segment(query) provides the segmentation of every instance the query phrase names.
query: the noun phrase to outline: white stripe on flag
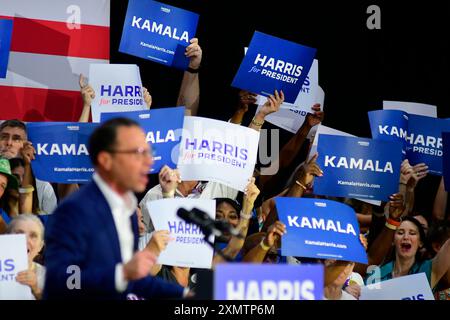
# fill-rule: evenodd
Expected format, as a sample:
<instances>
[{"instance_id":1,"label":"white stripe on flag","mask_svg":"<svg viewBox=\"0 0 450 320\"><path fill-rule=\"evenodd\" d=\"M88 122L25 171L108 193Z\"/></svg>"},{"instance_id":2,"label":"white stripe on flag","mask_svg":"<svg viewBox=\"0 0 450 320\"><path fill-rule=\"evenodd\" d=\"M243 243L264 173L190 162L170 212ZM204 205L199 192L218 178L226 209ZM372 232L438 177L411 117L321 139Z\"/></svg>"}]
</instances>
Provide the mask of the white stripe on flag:
<instances>
[{"instance_id":1,"label":"white stripe on flag","mask_svg":"<svg viewBox=\"0 0 450 320\"><path fill-rule=\"evenodd\" d=\"M73 16L79 14L80 19L80 24L92 25L110 27L110 0L0 0L0 15L44 20L74 23Z\"/></svg>"},{"instance_id":2,"label":"white stripe on flag","mask_svg":"<svg viewBox=\"0 0 450 320\"><path fill-rule=\"evenodd\" d=\"M7 79L0 79L0 86L7 86L66 90L79 91L79 86L78 81L80 72L87 77L89 73L89 67L91 63L109 63L108 60L93 59L70 57L51 55L34 54L30 53L11 52L8 68Z\"/></svg>"}]
</instances>

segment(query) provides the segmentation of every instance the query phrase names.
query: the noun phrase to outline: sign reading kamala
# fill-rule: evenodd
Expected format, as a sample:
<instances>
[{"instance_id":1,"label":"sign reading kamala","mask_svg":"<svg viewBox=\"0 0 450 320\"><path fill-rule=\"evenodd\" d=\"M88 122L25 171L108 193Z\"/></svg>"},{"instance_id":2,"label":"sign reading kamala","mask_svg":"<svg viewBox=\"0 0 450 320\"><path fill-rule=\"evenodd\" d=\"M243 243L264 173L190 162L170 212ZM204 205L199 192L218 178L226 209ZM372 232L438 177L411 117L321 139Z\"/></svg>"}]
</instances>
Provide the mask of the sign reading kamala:
<instances>
[{"instance_id":1,"label":"sign reading kamala","mask_svg":"<svg viewBox=\"0 0 450 320\"><path fill-rule=\"evenodd\" d=\"M163 64L169 66L173 66L186 69L188 65L188 59L184 54L185 49L190 43L189 41L195 36L199 15L195 13L154 1L146 0L130 0L124 25L119 51Z\"/></svg>"},{"instance_id":2,"label":"sign reading kamala","mask_svg":"<svg viewBox=\"0 0 450 320\"><path fill-rule=\"evenodd\" d=\"M344 204L334 201L303 198L276 198L275 200L279 218L286 226L287 232L282 239L282 246L281 251L283 256L308 257L322 259L332 259L356 262L366 264L368 263L366 252L359 239L359 227L355 212L352 208Z\"/></svg>"},{"instance_id":3,"label":"sign reading kamala","mask_svg":"<svg viewBox=\"0 0 450 320\"><path fill-rule=\"evenodd\" d=\"M183 180L212 181L217 182L238 190L243 191L248 184L248 180L253 174L254 168L256 161L259 139L259 133L255 130L230 123L206 118L196 117L185 117L183 135L180 150L180 157L178 163L178 167Z\"/></svg>"},{"instance_id":4,"label":"sign reading kamala","mask_svg":"<svg viewBox=\"0 0 450 320\"><path fill-rule=\"evenodd\" d=\"M89 82L95 92L95 97L92 102L92 122L100 122L100 114L104 112L122 112L144 110L148 109L143 99L142 90L142 84L139 69L137 65L115 64L91 64L89 70Z\"/></svg>"},{"instance_id":5,"label":"sign reading kamala","mask_svg":"<svg viewBox=\"0 0 450 320\"><path fill-rule=\"evenodd\" d=\"M450 191L450 132L444 132L442 133L443 145L443 172L445 189L447 192Z\"/></svg>"},{"instance_id":6,"label":"sign reading kamala","mask_svg":"<svg viewBox=\"0 0 450 320\"><path fill-rule=\"evenodd\" d=\"M404 276L368 285L361 288L361 293L360 300L435 300L425 273L416 274Z\"/></svg>"},{"instance_id":7,"label":"sign reading kamala","mask_svg":"<svg viewBox=\"0 0 450 320\"><path fill-rule=\"evenodd\" d=\"M150 173L158 173L165 164L172 168L176 168L179 155L179 144L181 140L181 136L183 127L185 107L176 107L174 108L169 108L153 109L149 111L140 111L117 113L101 113L101 123L113 118L124 117L137 121L146 133L146 141L150 144L153 151L153 157L154 163L151 169Z\"/></svg>"},{"instance_id":8,"label":"sign reading kamala","mask_svg":"<svg viewBox=\"0 0 450 320\"><path fill-rule=\"evenodd\" d=\"M215 219L215 211L216 204L215 200L196 199L176 198L171 199L164 199L147 202L152 222L156 231L165 230L169 231L171 239L166 248L158 257L158 264L168 265L181 267L202 268L211 268L213 253L213 249L204 241L205 236L197 225L188 223L177 216L178 209L182 208L189 210L196 208L205 212L213 219ZM214 235L210 235L208 239L210 242L214 242Z\"/></svg>"},{"instance_id":9,"label":"sign reading kamala","mask_svg":"<svg viewBox=\"0 0 450 320\"><path fill-rule=\"evenodd\" d=\"M232 86L243 89L266 96L273 95L276 90L283 90L285 97L285 101L289 103L294 103L301 90L313 62L316 51L316 49L304 46L259 32L255 32L247 52L233 81Z\"/></svg>"},{"instance_id":10,"label":"sign reading kamala","mask_svg":"<svg viewBox=\"0 0 450 320\"><path fill-rule=\"evenodd\" d=\"M44 181L67 184L78 183L85 183L91 180L94 170L88 154L88 141L91 134L98 124L93 123L80 123L76 122L72 123L56 122L44 122L40 123L27 123L28 136L36 150L36 158L32 163L33 171L37 178Z\"/></svg>"},{"instance_id":11,"label":"sign reading kamala","mask_svg":"<svg viewBox=\"0 0 450 320\"><path fill-rule=\"evenodd\" d=\"M19 272L24 271L28 269L27 247L26 240L26 236L23 234L18 234L14 235L0 235L0 300L31 300L32 296L30 287L20 284L16 281L16 277Z\"/></svg>"},{"instance_id":12,"label":"sign reading kamala","mask_svg":"<svg viewBox=\"0 0 450 320\"><path fill-rule=\"evenodd\" d=\"M8 64L12 33L13 24L13 20L7 19L0 19L0 78L6 78Z\"/></svg>"},{"instance_id":13,"label":"sign reading kamala","mask_svg":"<svg viewBox=\"0 0 450 320\"><path fill-rule=\"evenodd\" d=\"M238 264L220 264L216 267L214 277L214 298L217 300L322 300L323 292L324 271L322 265L302 265L268 264L263 265L251 264Z\"/></svg>"},{"instance_id":14,"label":"sign reading kamala","mask_svg":"<svg viewBox=\"0 0 450 320\"><path fill-rule=\"evenodd\" d=\"M402 155L400 142L365 139L366 138L346 137L320 134L318 141L318 157L317 162L323 171L323 177L316 177L314 185L314 193L322 195L386 201L390 196L398 191L398 185Z\"/></svg>"},{"instance_id":15,"label":"sign reading kamala","mask_svg":"<svg viewBox=\"0 0 450 320\"><path fill-rule=\"evenodd\" d=\"M393 141L402 141L405 156L413 166L419 163L426 163L431 174L442 175L442 163L443 147L441 134L446 131L450 131L450 120L446 119L438 119L424 116L409 114L401 111L391 110L381 110L369 112L369 119L373 138L382 140Z\"/></svg>"}]
</instances>

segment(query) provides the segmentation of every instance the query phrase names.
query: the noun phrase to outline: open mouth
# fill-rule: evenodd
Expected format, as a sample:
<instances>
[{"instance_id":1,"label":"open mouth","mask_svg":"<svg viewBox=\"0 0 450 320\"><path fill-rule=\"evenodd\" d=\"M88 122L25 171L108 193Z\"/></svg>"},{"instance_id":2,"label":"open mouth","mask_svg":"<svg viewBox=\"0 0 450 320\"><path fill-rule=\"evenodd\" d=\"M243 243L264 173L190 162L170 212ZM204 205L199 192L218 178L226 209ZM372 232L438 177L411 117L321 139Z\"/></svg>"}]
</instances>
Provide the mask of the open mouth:
<instances>
[{"instance_id":1,"label":"open mouth","mask_svg":"<svg viewBox=\"0 0 450 320\"><path fill-rule=\"evenodd\" d=\"M410 243L402 243L401 246L402 251L409 251L411 248L412 247Z\"/></svg>"}]
</instances>

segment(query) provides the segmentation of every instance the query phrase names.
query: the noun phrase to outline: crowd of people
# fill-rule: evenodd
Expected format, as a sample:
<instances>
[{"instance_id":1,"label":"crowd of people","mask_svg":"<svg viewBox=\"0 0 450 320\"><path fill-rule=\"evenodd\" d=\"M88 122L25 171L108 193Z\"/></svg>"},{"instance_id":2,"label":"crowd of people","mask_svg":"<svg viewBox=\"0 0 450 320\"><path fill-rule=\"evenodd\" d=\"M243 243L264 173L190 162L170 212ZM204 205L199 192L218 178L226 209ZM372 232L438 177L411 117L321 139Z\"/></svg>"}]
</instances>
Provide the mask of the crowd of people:
<instances>
[{"instance_id":1,"label":"crowd of people","mask_svg":"<svg viewBox=\"0 0 450 320\"><path fill-rule=\"evenodd\" d=\"M210 181L183 181L177 169L166 166L158 173L158 185L149 185L149 170L153 163L151 146L146 142L145 134L136 122L123 118L114 119L101 124L90 137L89 154L95 169L92 181L85 185L52 184L35 178L32 167L35 156L33 141L28 141L26 124L19 120L5 120L0 126L0 234L25 234L27 239L28 269L17 274L16 281L30 287L35 299L126 299L131 294L143 298L178 298L195 296L197 285L197 270L186 267L159 265L157 259L167 246L171 238L169 231L155 231L148 206L151 201L166 198L216 199L216 219L228 222L240 235L225 234L216 238L212 267L231 261L265 264L322 264L324 268L324 300L358 300L364 285L413 274L424 272L436 299L450 300L450 223L447 213L447 194L442 180L434 199L423 199L416 187L427 182L428 168L426 164L411 165L407 160L403 161L397 193L392 195L388 201L376 206L353 199L331 199L348 204L355 210L361 231L360 238L368 256L368 266L348 261L299 257L284 257L280 254L281 242L287 227L278 219L275 197L332 198L314 195L313 181L324 173L316 162L317 155L302 162L296 161L303 147L312 145L312 141L307 138L310 131L325 119L320 105L314 105L300 128L281 149L277 160L279 169L275 175L262 175L257 167L244 192L240 192L222 184ZM177 104L186 106L186 115L196 116L200 99L199 70L203 53L196 38L186 50L186 56L190 59L189 70L184 73ZM247 126L258 131L262 128L267 116L278 111L284 100L283 92L274 91ZM256 101L256 94L240 90L236 112L230 115L230 122L243 125L244 116ZM80 74L80 89L84 104L79 121L88 123L95 91ZM67 286L67 268L74 265L81 268L80 290L70 290ZM435 212L416 211L416 201L434 201ZM144 88L144 100L149 108L153 105L150 93ZM135 194L145 194L139 202Z\"/></svg>"}]
</instances>

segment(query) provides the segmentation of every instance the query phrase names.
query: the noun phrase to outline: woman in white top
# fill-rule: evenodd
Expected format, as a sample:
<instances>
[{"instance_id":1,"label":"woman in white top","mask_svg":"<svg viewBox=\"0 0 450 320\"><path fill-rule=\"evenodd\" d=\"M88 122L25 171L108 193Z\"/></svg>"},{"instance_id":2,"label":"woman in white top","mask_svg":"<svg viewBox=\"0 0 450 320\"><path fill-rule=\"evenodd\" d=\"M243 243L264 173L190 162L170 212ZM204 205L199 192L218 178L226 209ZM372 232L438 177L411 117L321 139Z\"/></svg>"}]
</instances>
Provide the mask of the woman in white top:
<instances>
[{"instance_id":1,"label":"woman in white top","mask_svg":"<svg viewBox=\"0 0 450 320\"><path fill-rule=\"evenodd\" d=\"M17 274L16 281L22 284L30 287L34 298L37 300L41 299L45 280L45 267L34 262L34 260L44 246L44 227L39 218L31 214L21 214L13 219L8 226L7 232L11 234L25 234L27 239L28 269Z\"/></svg>"}]
</instances>

